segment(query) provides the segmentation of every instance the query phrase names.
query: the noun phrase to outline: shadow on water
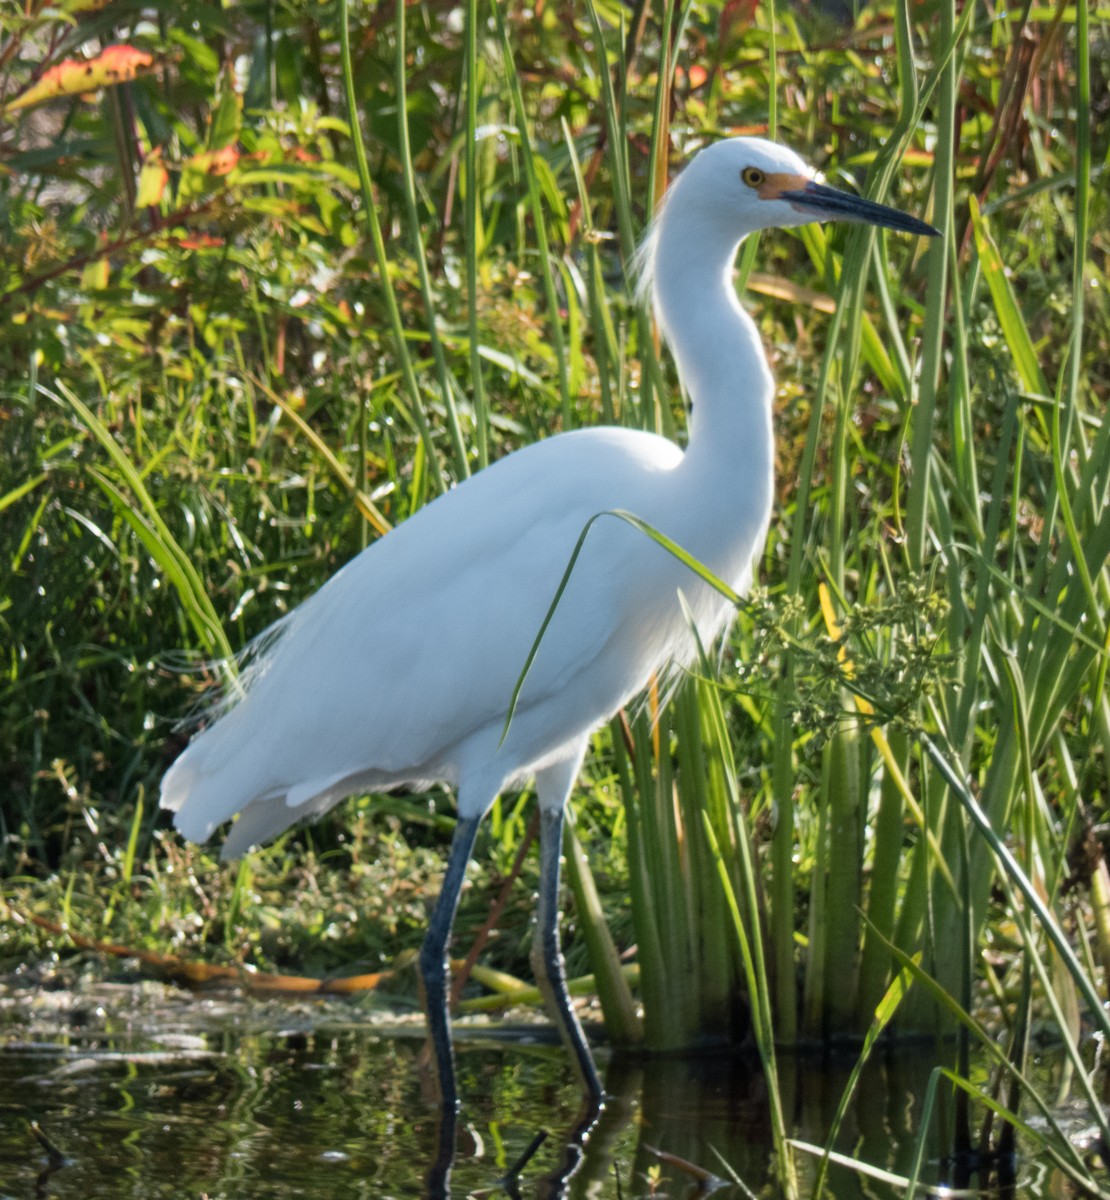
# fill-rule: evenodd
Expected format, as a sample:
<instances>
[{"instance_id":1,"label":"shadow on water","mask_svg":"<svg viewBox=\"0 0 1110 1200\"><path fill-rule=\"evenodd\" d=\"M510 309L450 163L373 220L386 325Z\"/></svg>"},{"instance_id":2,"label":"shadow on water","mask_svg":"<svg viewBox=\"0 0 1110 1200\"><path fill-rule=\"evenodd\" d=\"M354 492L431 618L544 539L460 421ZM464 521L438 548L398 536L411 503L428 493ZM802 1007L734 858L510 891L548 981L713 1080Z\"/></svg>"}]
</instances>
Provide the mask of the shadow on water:
<instances>
[{"instance_id":1,"label":"shadow on water","mask_svg":"<svg viewBox=\"0 0 1110 1200\"><path fill-rule=\"evenodd\" d=\"M390 1025L350 1003L281 1004L236 998L200 999L158 985L97 985L84 991L0 990L0 1198L190 1197L283 1200L287 1197L406 1197L436 1194L433 1166L442 1132L421 1066L422 1024ZM464 1029L457 1039L458 1076L464 1106L454 1133L455 1154L445 1195L463 1197L500 1190L510 1195L631 1198L703 1196L708 1190L678 1164L682 1159L727 1182L717 1196L775 1195L763 1078L753 1060L723 1056L649 1060L613 1057L604 1065L609 1102L584 1138L581 1102L563 1053L539 1028ZM916 1133L916 1116L935 1057L930 1049L876 1057L849 1112L837 1146L886 1169L907 1171ZM782 1061L787 1118L796 1137L821 1142L852 1065L796 1056ZM834 1166L826 1193L837 1200L897 1194ZM1041 1195L1048 1182L1027 1180L1021 1196ZM803 1196L813 1164L802 1160ZM518 1177L504 1179L523 1160Z\"/></svg>"}]
</instances>

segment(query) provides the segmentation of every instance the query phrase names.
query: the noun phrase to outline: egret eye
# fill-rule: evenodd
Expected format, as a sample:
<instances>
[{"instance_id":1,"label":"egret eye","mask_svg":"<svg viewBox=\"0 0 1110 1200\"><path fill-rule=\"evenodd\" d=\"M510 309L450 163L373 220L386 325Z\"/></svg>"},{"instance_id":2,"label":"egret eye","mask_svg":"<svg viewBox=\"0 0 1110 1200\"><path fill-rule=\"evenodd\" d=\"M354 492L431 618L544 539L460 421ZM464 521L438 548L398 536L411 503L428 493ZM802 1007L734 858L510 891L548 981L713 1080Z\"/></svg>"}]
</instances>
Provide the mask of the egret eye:
<instances>
[{"instance_id":1,"label":"egret eye","mask_svg":"<svg viewBox=\"0 0 1110 1200\"><path fill-rule=\"evenodd\" d=\"M752 188L758 188L765 182L766 178L765 172L756 167L746 167L741 173L742 181L748 186Z\"/></svg>"}]
</instances>

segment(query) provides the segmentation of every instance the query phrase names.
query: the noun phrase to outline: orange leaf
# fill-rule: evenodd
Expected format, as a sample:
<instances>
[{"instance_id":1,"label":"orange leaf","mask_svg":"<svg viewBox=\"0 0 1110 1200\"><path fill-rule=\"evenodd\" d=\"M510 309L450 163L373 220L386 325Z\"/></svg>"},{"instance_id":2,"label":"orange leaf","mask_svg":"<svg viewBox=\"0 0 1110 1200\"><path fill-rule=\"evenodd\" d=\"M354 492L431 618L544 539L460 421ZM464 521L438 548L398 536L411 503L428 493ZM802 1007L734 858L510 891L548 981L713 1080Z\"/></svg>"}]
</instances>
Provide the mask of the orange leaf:
<instances>
[{"instance_id":1,"label":"orange leaf","mask_svg":"<svg viewBox=\"0 0 1110 1200\"><path fill-rule=\"evenodd\" d=\"M5 113L27 108L58 97L82 94L133 79L141 71L151 66L154 60L152 55L128 44L117 44L108 47L98 56L90 60L67 59L45 71L35 83L0 109Z\"/></svg>"},{"instance_id":2,"label":"orange leaf","mask_svg":"<svg viewBox=\"0 0 1110 1200\"><path fill-rule=\"evenodd\" d=\"M178 245L183 248L193 250L199 250L219 247L224 244L224 239L206 234L191 235L178 238Z\"/></svg>"},{"instance_id":3,"label":"orange leaf","mask_svg":"<svg viewBox=\"0 0 1110 1200\"><path fill-rule=\"evenodd\" d=\"M208 175L219 176L227 175L237 166L240 156L237 147L229 145L218 150L201 152L184 161L183 166L188 169L196 170Z\"/></svg>"}]
</instances>

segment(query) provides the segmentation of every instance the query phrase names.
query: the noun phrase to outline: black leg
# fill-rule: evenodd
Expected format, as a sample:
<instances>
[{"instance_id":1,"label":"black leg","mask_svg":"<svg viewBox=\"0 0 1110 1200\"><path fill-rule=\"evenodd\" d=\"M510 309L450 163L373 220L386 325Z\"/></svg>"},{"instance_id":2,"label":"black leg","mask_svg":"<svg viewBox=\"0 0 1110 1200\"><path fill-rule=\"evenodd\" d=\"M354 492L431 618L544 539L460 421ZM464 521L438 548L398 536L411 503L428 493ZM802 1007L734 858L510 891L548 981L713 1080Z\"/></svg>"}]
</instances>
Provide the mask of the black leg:
<instances>
[{"instance_id":1,"label":"black leg","mask_svg":"<svg viewBox=\"0 0 1110 1200\"><path fill-rule=\"evenodd\" d=\"M567 991L564 961L559 940L559 887L563 808L542 808L540 845L541 863L539 899L535 932L531 956L534 974L549 1009L572 1056L584 1089L596 1115L597 1108L604 1099L604 1092L587 1042Z\"/></svg>"},{"instance_id":2,"label":"black leg","mask_svg":"<svg viewBox=\"0 0 1110 1200\"><path fill-rule=\"evenodd\" d=\"M429 1034L435 1055L441 1105L453 1112L457 1110L458 1098L454 1070L448 1008L448 986L449 978L447 952L452 927L467 866L481 821L480 817L459 818L452 842L445 878L420 953L419 962Z\"/></svg>"},{"instance_id":3,"label":"black leg","mask_svg":"<svg viewBox=\"0 0 1110 1200\"><path fill-rule=\"evenodd\" d=\"M450 1173L453 1165L457 1134L458 1113L454 1107L444 1107L440 1109L435 1155L425 1178L425 1193L424 1200L450 1200Z\"/></svg>"}]
</instances>

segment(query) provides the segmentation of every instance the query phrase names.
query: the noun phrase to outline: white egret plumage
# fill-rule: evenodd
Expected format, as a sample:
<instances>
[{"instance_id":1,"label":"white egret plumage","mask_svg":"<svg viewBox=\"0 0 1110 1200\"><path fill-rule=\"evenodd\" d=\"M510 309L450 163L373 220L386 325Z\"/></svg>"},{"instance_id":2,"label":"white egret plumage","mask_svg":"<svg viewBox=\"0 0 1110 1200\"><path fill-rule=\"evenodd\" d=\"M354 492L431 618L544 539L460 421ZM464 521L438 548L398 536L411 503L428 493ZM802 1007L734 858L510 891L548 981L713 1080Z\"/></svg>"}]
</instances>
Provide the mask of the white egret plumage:
<instances>
[{"instance_id":1,"label":"white egret plumage","mask_svg":"<svg viewBox=\"0 0 1110 1200\"><path fill-rule=\"evenodd\" d=\"M698 152L671 188L643 251L656 316L693 406L686 450L661 437L624 428L592 428L561 434L515 452L446 493L358 555L265 636L265 648L247 675L245 694L193 740L163 778L162 801L185 836L202 841L238 813L222 852L233 857L356 792L445 782L457 789L458 821L444 882L419 960L443 1103L457 1104L448 1020L446 952L463 876L481 819L501 791L534 778L541 812L541 883L532 963L588 1094L599 1099L602 1087L566 988L558 935L558 879L563 812L593 730L634 697L668 663L690 661L696 649L681 591L703 644L718 638L733 614L729 603L643 533L615 518L594 522L520 693L505 740L501 740L515 685L583 528L598 512L630 511L684 548L739 593L747 588L769 524L773 486L772 378L755 324L738 302L730 276L738 245L753 230L830 220L858 221L920 235L937 232L913 216L824 186L794 152L762 139L735 137Z\"/></svg>"}]
</instances>

